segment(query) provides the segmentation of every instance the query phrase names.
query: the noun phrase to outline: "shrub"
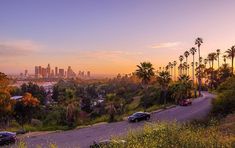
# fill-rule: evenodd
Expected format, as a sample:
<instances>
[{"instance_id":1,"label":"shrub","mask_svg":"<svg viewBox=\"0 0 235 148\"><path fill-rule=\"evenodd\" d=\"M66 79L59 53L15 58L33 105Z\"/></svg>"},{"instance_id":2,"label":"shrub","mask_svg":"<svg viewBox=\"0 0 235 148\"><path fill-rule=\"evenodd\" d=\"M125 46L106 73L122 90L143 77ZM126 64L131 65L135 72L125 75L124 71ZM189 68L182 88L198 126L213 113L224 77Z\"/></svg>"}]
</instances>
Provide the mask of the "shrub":
<instances>
[{"instance_id":1,"label":"shrub","mask_svg":"<svg viewBox=\"0 0 235 148\"><path fill-rule=\"evenodd\" d=\"M220 115L224 116L235 111L235 90L229 90L229 91L227 90L220 94L219 95L214 101L213 99L212 105L213 103L212 114L217 116Z\"/></svg>"},{"instance_id":2,"label":"shrub","mask_svg":"<svg viewBox=\"0 0 235 148\"><path fill-rule=\"evenodd\" d=\"M220 116L224 116L235 111L235 77L231 77L224 82L218 87L217 92L219 93L216 99L214 99L212 103L213 105L212 111L212 115Z\"/></svg>"},{"instance_id":3,"label":"shrub","mask_svg":"<svg viewBox=\"0 0 235 148\"><path fill-rule=\"evenodd\" d=\"M189 148L193 148L198 147L196 148L218 147L232 147L233 140L232 137L222 135L217 128L213 126L208 128L204 128L199 126L194 126L185 124L169 123L156 123L158 124L146 125L142 131L130 132L128 136L124 139L127 141L125 144L115 144L115 143L110 146L106 146L108 147L112 147L117 148L121 147L130 148L141 148L146 147L150 148L155 147L172 148L172 147L176 148L185 147Z\"/></svg>"}]
</instances>

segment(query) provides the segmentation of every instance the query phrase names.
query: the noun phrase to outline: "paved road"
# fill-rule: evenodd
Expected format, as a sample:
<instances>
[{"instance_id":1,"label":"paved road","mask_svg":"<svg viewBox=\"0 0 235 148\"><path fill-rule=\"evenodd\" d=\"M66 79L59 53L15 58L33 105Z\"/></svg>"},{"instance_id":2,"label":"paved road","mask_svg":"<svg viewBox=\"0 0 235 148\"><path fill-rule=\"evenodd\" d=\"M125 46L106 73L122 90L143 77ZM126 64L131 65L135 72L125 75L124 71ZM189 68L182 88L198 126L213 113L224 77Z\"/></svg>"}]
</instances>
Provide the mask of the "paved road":
<instances>
[{"instance_id":1,"label":"paved road","mask_svg":"<svg viewBox=\"0 0 235 148\"><path fill-rule=\"evenodd\" d=\"M25 138L25 142L28 143L29 147L36 147L35 144L40 144L44 147L51 142L56 143L60 147L78 147L85 148L89 146L94 140L100 140L107 139L113 136L123 135L130 131L128 130L141 128L147 122L132 123L128 123L127 121L118 122L107 124L97 125L81 129L53 133L32 137ZM203 97L200 97L194 100L192 106L185 106L187 107L178 106L160 112L152 113L150 122L159 121L176 121L183 122L195 119L199 119L206 116L210 110L211 106L211 101L214 96L206 92L203 92Z\"/></svg>"}]
</instances>

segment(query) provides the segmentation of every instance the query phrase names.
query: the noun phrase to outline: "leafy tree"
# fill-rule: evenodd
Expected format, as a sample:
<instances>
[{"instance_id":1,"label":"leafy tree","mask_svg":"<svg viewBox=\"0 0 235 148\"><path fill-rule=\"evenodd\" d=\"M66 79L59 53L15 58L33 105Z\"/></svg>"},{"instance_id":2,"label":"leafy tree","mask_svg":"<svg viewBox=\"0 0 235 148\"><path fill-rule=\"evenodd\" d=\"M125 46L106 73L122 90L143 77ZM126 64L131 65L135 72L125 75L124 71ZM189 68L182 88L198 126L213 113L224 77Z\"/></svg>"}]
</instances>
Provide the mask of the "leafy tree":
<instances>
[{"instance_id":1,"label":"leafy tree","mask_svg":"<svg viewBox=\"0 0 235 148\"><path fill-rule=\"evenodd\" d=\"M52 99L55 101L61 102L62 103L66 101L66 100L70 100L77 97L79 95L78 92L78 87L76 83L72 81L67 81L67 82L63 80L61 80L56 84L55 84L53 88L53 92Z\"/></svg>"},{"instance_id":2,"label":"leafy tree","mask_svg":"<svg viewBox=\"0 0 235 148\"><path fill-rule=\"evenodd\" d=\"M41 104L44 104L45 102L45 101L47 94L44 88L45 87L39 86L35 83L30 82L27 84L25 83L21 85L22 94L29 93L33 95L31 96L38 98Z\"/></svg>"},{"instance_id":3,"label":"leafy tree","mask_svg":"<svg viewBox=\"0 0 235 148\"><path fill-rule=\"evenodd\" d=\"M82 98L81 101L81 110L82 110L88 113L92 112L92 110L91 103L92 103L90 98Z\"/></svg>"},{"instance_id":4,"label":"leafy tree","mask_svg":"<svg viewBox=\"0 0 235 148\"><path fill-rule=\"evenodd\" d=\"M179 77L178 81L171 85L170 88L172 98L174 98L176 103L178 103L180 100L185 99L189 97L191 97L192 83L192 82L189 77L190 76L184 75L183 75Z\"/></svg>"},{"instance_id":5,"label":"leafy tree","mask_svg":"<svg viewBox=\"0 0 235 148\"><path fill-rule=\"evenodd\" d=\"M157 82L160 84L162 92L163 92L164 104L166 104L166 98L169 85L170 81L171 83L171 78L169 72L165 71L162 71L162 73L161 71L157 77Z\"/></svg>"},{"instance_id":6,"label":"leafy tree","mask_svg":"<svg viewBox=\"0 0 235 148\"><path fill-rule=\"evenodd\" d=\"M33 116L36 111L37 108L40 102L39 103L38 99L33 97L32 94L28 93L25 93L22 99L16 102L16 103L14 107L14 115L17 122L23 127L24 124L26 123L30 123Z\"/></svg>"},{"instance_id":7,"label":"leafy tree","mask_svg":"<svg viewBox=\"0 0 235 148\"><path fill-rule=\"evenodd\" d=\"M118 112L118 108L122 107L121 106L121 102L120 98L115 95L117 94L111 93L109 94L107 94L106 97L105 101L107 109L108 109L108 113L110 114L109 121L111 122L115 121L115 116Z\"/></svg>"},{"instance_id":8,"label":"leafy tree","mask_svg":"<svg viewBox=\"0 0 235 148\"><path fill-rule=\"evenodd\" d=\"M72 127L76 125L77 120L79 111L79 100L72 100L74 101L70 101L67 106L66 111L66 118L68 126Z\"/></svg>"},{"instance_id":9,"label":"leafy tree","mask_svg":"<svg viewBox=\"0 0 235 148\"><path fill-rule=\"evenodd\" d=\"M224 116L235 111L235 77L230 77L218 87L217 92L220 94L218 95L217 95L216 99L213 100L212 105L212 114L219 116Z\"/></svg>"},{"instance_id":10,"label":"leafy tree","mask_svg":"<svg viewBox=\"0 0 235 148\"><path fill-rule=\"evenodd\" d=\"M13 109L14 101L10 99L11 96L9 92L9 86L8 88L9 83L9 80L5 74L0 72L0 125L4 126L8 124L8 122L12 114Z\"/></svg>"},{"instance_id":11,"label":"leafy tree","mask_svg":"<svg viewBox=\"0 0 235 148\"><path fill-rule=\"evenodd\" d=\"M230 67L229 68L228 64L223 64L219 69L218 75L219 81L219 83L222 83L223 82L228 78L232 76L232 71Z\"/></svg>"}]
</instances>

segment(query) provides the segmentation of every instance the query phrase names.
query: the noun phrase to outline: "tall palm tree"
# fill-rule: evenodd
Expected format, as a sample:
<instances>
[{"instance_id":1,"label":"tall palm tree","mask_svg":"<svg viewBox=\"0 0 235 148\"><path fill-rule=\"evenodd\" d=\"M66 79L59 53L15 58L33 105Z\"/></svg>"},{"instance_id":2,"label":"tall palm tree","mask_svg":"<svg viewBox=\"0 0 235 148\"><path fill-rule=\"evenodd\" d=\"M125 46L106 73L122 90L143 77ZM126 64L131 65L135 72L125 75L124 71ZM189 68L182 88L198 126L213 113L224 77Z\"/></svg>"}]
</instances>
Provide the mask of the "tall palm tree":
<instances>
[{"instance_id":1,"label":"tall palm tree","mask_svg":"<svg viewBox=\"0 0 235 148\"><path fill-rule=\"evenodd\" d=\"M170 62L168 63L170 70L171 79L173 79L173 63Z\"/></svg>"},{"instance_id":2,"label":"tall palm tree","mask_svg":"<svg viewBox=\"0 0 235 148\"><path fill-rule=\"evenodd\" d=\"M176 68L177 62L175 61L173 62L174 68L174 81L176 81Z\"/></svg>"},{"instance_id":3,"label":"tall palm tree","mask_svg":"<svg viewBox=\"0 0 235 148\"><path fill-rule=\"evenodd\" d=\"M181 55L179 56L180 66L181 64L180 69L180 75L182 75L182 62L184 58L183 55Z\"/></svg>"},{"instance_id":4,"label":"tall palm tree","mask_svg":"<svg viewBox=\"0 0 235 148\"><path fill-rule=\"evenodd\" d=\"M139 64L141 65L137 65L136 75L141 79L143 85L147 85L151 79L152 76L153 78L154 74L154 70L153 65L149 62L143 62L141 63Z\"/></svg>"},{"instance_id":5,"label":"tall palm tree","mask_svg":"<svg viewBox=\"0 0 235 148\"><path fill-rule=\"evenodd\" d=\"M226 63L227 55L223 55L223 59L225 65Z\"/></svg>"},{"instance_id":6,"label":"tall palm tree","mask_svg":"<svg viewBox=\"0 0 235 148\"><path fill-rule=\"evenodd\" d=\"M204 64L206 68L207 66L208 59L206 59L208 58L204 59Z\"/></svg>"},{"instance_id":7,"label":"tall palm tree","mask_svg":"<svg viewBox=\"0 0 235 148\"><path fill-rule=\"evenodd\" d=\"M199 37L197 38L196 38L195 42L195 46L196 44L198 48L199 62L199 64L200 66L201 64L200 56L201 58L200 53L200 49L202 42L203 44L203 39ZM199 90L199 96L201 96L201 70L199 65L199 76L198 76Z\"/></svg>"},{"instance_id":8,"label":"tall palm tree","mask_svg":"<svg viewBox=\"0 0 235 148\"><path fill-rule=\"evenodd\" d=\"M213 83L214 73L214 61L217 60L217 53L213 52L215 53L212 53L208 54L208 60L211 61L212 65L212 68L211 71L212 69L211 74L211 83L212 81ZM212 87L212 83L211 84L211 89Z\"/></svg>"},{"instance_id":9,"label":"tall palm tree","mask_svg":"<svg viewBox=\"0 0 235 148\"><path fill-rule=\"evenodd\" d=\"M198 67L198 62L195 62L196 70ZM198 82L198 79L196 79L196 86Z\"/></svg>"},{"instance_id":10,"label":"tall palm tree","mask_svg":"<svg viewBox=\"0 0 235 148\"><path fill-rule=\"evenodd\" d=\"M214 61L217 60L217 53L213 53L215 52L208 54L208 60L211 61L212 65L212 70L214 67Z\"/></svg>"},{"instance_id":11,"label":"tall palm tree","mask_svg":"<svg viewBox=\"0 0 235 148\"><path fill-rule=\"evenodd\" d=\"M192 76L193 84L194 82L194 73L195 67L194 69L194 64L195 60L194 62L194 56L197 50L195 47L192 47L190 50L190 51L193 56L193 65L192 63L193 67L193 71Z\"/></svg>"},{"instance_id":12,"label":"tall palm tree","mask_svg":"<svg viewBox=\"0 0 235 148\"><path fill-rule=\"evenodd\" d=\"M232 72L233 75L234 73L234 67L233 63L235 54L235 45L231 47L231 48L226 51L228 59L229 58L231 58Z\"/></svg>"},{"instance_id":13,"label":"tall palm tree","mask_svg":"<svg viewBox=\"0 0 235 148\"><path fill-rule=\"evenodd\" d=\"M164 95L164 105L166 105L166 97L169 84L171 80L171 77L168 71L162 71L162 73L161 71L157 77L157 81L160 85L163 93Z\"/></svg>"},{"instance_id":14,"label":"tall palm tree","mask_svg":"<svg viewBox=\"0 0 235 148\"><path fill-rule=\"evenodd\" d=\"M220 66L219 61L220 49L217 49L216 52L218 63L218 70L219 68L219 64Z\"/></svg>"},{"instance_id":15,"label":"tall palm tree","mask_svg":"<svg viewBox=\"0 0 235 148\"><path fill-rule=\"evenodd\" d=\"M193 76L194 74L194 62L191 62L192 70L192 77L195 77ZM194 82L193 81L193 83L194 83Z\"/></svg>"},{"instance_id":16,"label":"tall palm tree","mask_svg":"<svg viewBox=\"0 0 235 148\"><path fill-rule=\"evenodd\" d=\"M187 64L187 71L188 69L187 74L188 72L187 76L189 76L189 72L190 66L191 65Z\"/></svg>"},{"instance_id":17,"label":"tall palm tree","mask_svg":"<svg viewBox=\"0 0 235 148\"><path fill-rule=\"evenodd\" d=\"M172 77L171 68L171 62L169 62L167 66L168 66L169 72Z\"/></svg>"},{"instance_id":18,"label":"tall palm tree","mask_svg":"<svg viewBox=\"0 0 235 148\"><path fill-rule=\"evenodd\" d=\"M183 74L186 75L187 75L187 63L185 61L183 64Z\"/></svg>"},{"instance_id":19,"label":"tall palm tree","mask_svg":"<svg viewBox=\"0 0 235 148\"><path fill-rule=\"evenodd\" d=\"M190 53L188 52L190 51L186 51L185 50L184 55L186 59L186 64L188 64L188 57ZM187 67L186 70L187 72Z\"/></svg>"}]
</instances>

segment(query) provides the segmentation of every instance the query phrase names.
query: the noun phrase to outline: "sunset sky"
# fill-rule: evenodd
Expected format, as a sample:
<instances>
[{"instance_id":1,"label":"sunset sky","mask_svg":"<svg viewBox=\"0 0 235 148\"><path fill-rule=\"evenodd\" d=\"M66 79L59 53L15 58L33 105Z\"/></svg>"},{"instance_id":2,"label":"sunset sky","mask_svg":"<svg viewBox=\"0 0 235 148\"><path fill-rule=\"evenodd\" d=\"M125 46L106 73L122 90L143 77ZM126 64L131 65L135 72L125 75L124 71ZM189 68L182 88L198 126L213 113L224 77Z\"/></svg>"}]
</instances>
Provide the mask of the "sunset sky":
<instances>
[{"instance_id":1,"label":"sunset sky","mask_svg":"<svg viewBox=\"0 0 235 148\"><path fill-rule=\"evenodd\" d=\"M106 74L129 73L134 71L137 64L143 61L151 61L157 69L170 61L178 60L179 55L194 46L194 39L201 36L204 40L202 47L202 55L206 55L210 52L215 51L218 47L223 51L235 44L235 0L80 0L0 0L0 71L9 74L22 72L27 68L30 73L34 73L34 66L39 65L46 66L49 62L53 68L55 66L66 68L70 65L75 72L82 70L89 70L93 73L98 74Z\"/></svg>"}]
</instances>

